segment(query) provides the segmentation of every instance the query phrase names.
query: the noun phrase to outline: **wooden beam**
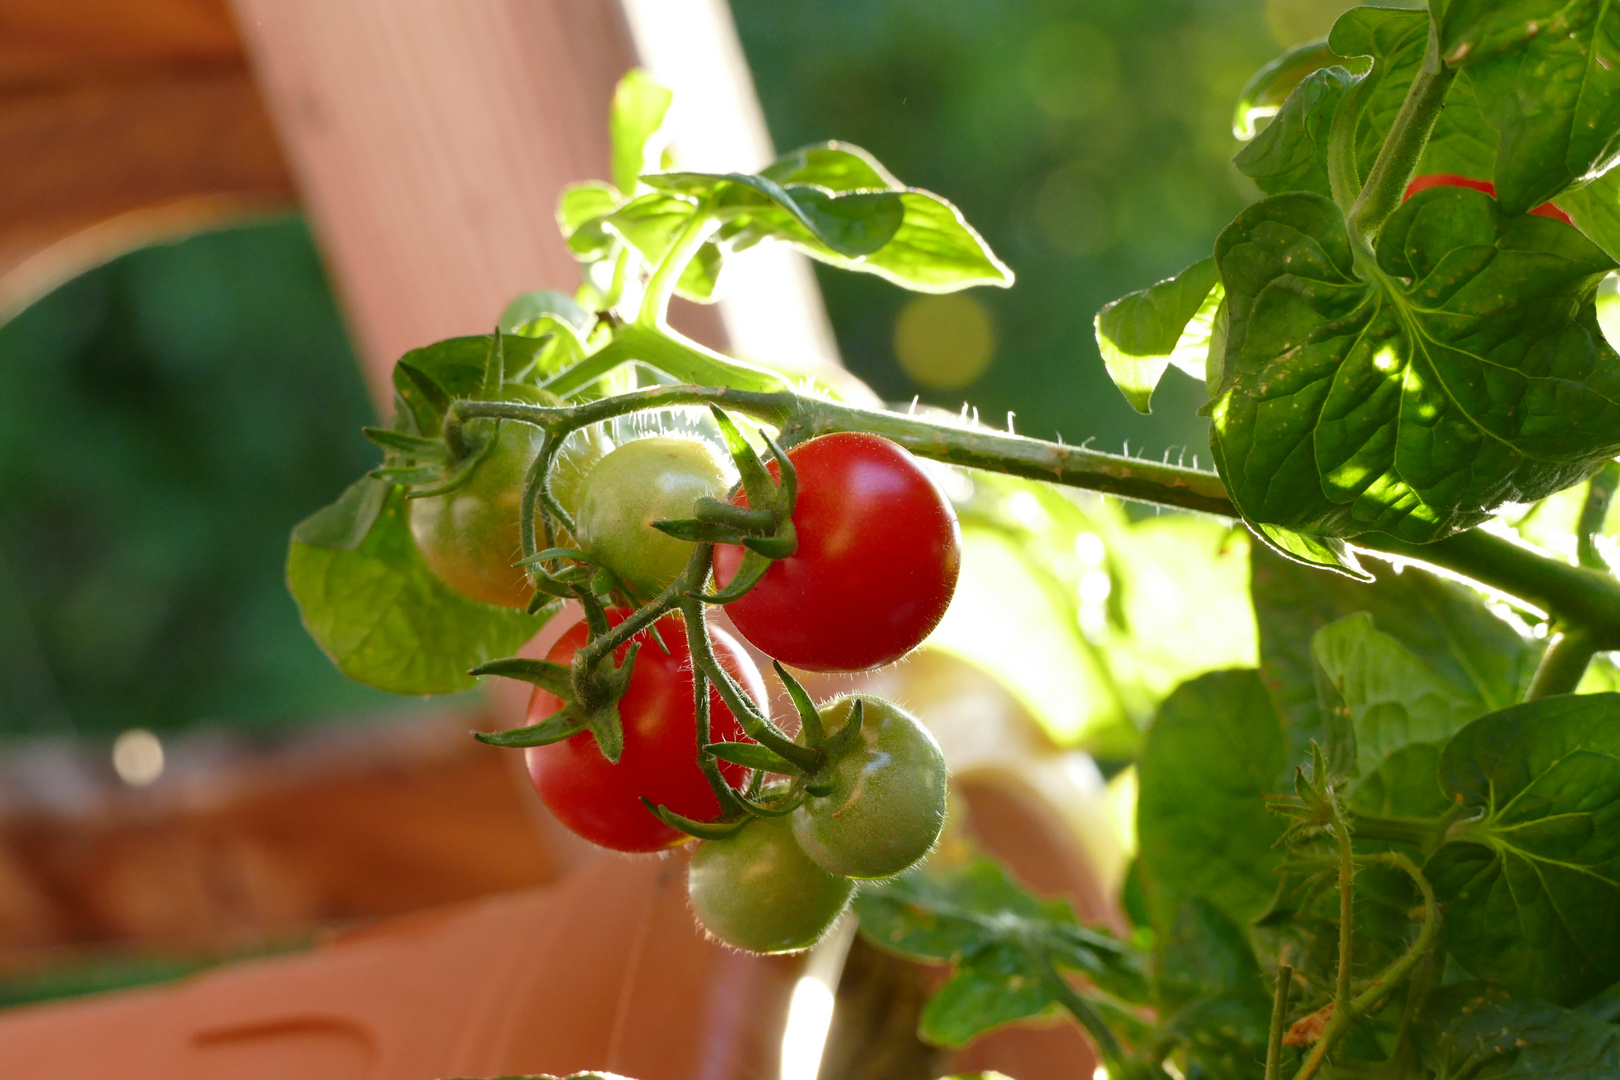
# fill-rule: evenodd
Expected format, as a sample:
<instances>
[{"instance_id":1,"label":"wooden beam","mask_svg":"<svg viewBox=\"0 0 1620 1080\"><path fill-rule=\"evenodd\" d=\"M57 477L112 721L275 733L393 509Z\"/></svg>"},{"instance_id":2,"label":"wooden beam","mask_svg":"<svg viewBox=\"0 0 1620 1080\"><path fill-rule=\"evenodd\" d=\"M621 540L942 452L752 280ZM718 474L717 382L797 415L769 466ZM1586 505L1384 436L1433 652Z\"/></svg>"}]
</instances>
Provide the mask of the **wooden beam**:
<instances>
[{"instance_id":1,"label":"wooden beam","mask_svg":"<svg viewBox=\"0 0 1620 1080\"><path fill-rule=\"evenodd\" d=\"M575 289L579 270L556 230L553 208L564 184L608 175L607 109L615 82L635 61L619 5L609 0L235 0L238 20L366 360L371 384L382 392L394 359L410 348L453 335L488 332L508 299L530 288ZM719 322L709 314L706 338L715 339Z\"/></svg>"}]
</instances>

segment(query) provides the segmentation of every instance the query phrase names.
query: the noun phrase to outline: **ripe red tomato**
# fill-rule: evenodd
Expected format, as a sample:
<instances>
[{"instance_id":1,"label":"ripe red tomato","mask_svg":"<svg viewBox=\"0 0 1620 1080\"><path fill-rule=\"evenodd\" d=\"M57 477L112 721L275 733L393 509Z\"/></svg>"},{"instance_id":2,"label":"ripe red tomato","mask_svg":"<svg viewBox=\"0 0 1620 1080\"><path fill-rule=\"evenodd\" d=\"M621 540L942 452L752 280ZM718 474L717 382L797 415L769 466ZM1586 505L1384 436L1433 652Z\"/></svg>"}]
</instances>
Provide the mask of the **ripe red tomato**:
<instances>
[{"instance_id":1,"label":"ripe red tomato","mask_svg":"<svg viewBox=\"0 0 1620 1080\"><path fill-rule=\"evenodd\" d=\"M688 837L660 821L638 800L641 796L699 822L715 819L721 810L697 763L696 721L690 658L682 618L669 614L655 624L667 654L646 630L633 639L640 643L630 684L618 707L624 730L624 748L617 765L604 759L591 734L585 731L560 742L526 750L527 763L537 791L549 809L573 832L601 846L624 852L652 852L681 843ZM711 630L715 652L722 664L763 709L767 699L759 671L737 642L719 630ZM711 741L742 741L742 729L716 693L711 690ZM546 657L565 664L588 639L584 622L564 633ZM528 723L536 723L562 706L556 697L538 688L531 697ZM742 781L744 768L721 762L721 771L733 785ZM616 625L625 615L614 611L609 618ZM621 662L628 644L617 653Z\"/></svg>"},{"instance_id":2,"label":"ripe red tomato","mask_svg":"<svg viewBox=\"0 0 1620 1080\"><path fill-rule=\"evenodd\" d=\"M759 584L725 609L739 632L763 652L791 666L822 672L865 670L897 660L919 644L939 622L952 599L960 568L960 536L955 514L942 492L911 454L887 439L865 433L835 433L808 441L788 453L799 477L794 519L798 543L796 554L773 563ZM734 578L745 551L736 545L715 546L715 577L722 589ZM741 492L735 501L747 504Z\"/></svg>"},{"instance_id":3,"label":"ripe red tomato","mask_svg":"<svg viewBox=\"0 0 1620 1080\"><path fill-rule=\"evenodd\" d=\"M1433 187L1450 186L1466 187L1481 191L1495 198L1495 190L1493 182L1465 177L1455 174L1444 173L1419 176L1412 180L1408 186L1403 199L1408 199L1419 192ZM1553 204L1549 202L1531 210L1530 213L1556 219L1574 225L1570 217Z\"/></svg>"}]
</instances>

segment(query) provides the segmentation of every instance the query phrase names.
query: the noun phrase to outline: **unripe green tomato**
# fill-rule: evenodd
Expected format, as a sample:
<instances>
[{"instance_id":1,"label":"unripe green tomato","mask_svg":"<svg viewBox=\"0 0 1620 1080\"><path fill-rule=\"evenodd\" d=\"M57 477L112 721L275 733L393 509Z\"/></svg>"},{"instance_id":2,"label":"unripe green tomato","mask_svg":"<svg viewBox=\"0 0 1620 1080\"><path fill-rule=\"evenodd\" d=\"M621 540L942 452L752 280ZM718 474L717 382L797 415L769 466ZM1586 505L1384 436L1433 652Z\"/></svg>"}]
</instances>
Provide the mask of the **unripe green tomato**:
<instances>
[{"instance_id":1,"label":"unripe green tomato","mask_svg":"<svg viewBox=\"0 0 1620 1080\"><path fill-rule=\"evenodd\" d=\"M539 452L545 434L538 426L512 421L500 421L496 434L496 444L474 468L468 483L445 495L408 500L410 530L417 547L431 571L458 593L486 603L513 608L525 608L533 592L522 569L511 565L521 558L520 505L527 470ZM468 425L469 434L481 437L488 434L487 420Z\"/></svg>"},{"instance_id":2,"label":"unripe green tomato","mask_svg":"<svg viewBox=\"0 0 1620 1080\"><path fill-rule=\"evenodd\" d=\"M935 844L946 820L947 770L942 753L932 734L915 718L888 700L862 696L838 698L817 710L828 737L843 729L857 699L863 704L863 724L857 741L847 752L818 771L812 780L831 787L828 794L809 797L791 816L792 832L807 855L829 872L856 879L879 879L899 874L920 860Z\"/></svg>"},{"instance_id":3,"label":"unripe green tomato","mask_svg":"<svg viewBox=\"0 0 1620 1080\"><path fill-rule=\"evenodd\" d=\"M624 443L605 456L585 477L581 486L576 523L581 543L593 560L613 573L633 591L647 598L657 594L678 578L690 559L694 545L651 528L653 521L692 518L694 500L702 496L723 497L729 486L728 472L708 443L689 438L651 437Z\"/></svg>"},{"instance_id":4,"label":"unripe green tomato","mask_svg":"<svg viewBox=\"0 0 1620 1080\"><path fill-rule=\"evenodd\" d=\"M613 443L597 426L575 430L564 440L560 450L553 462L550 473L550 486L553 497L572 516L577 515L584 478L613 448ZM553 547L578 547L579 541L563 527L554 526ZM536 537L540 547L546 547L544 535ZM537 519L537 533L541 527Z\"/></svg>"},{"instance_id":5,"label":"unripe green tomato","mask_svg":"<svg viewBox=\"0 0 1620 1080\"><path fill-rule=\"evenodd\" d=\"M786 953L810 948L823 936L846 907L855 889L851 881L827 872L806 856L794 839L791 827L785 818L755 818L730 838L700 842L691 859L688 880L689 899L700 922L715 938L735 948L756 953Z\"/></svg>"}]
</instances>

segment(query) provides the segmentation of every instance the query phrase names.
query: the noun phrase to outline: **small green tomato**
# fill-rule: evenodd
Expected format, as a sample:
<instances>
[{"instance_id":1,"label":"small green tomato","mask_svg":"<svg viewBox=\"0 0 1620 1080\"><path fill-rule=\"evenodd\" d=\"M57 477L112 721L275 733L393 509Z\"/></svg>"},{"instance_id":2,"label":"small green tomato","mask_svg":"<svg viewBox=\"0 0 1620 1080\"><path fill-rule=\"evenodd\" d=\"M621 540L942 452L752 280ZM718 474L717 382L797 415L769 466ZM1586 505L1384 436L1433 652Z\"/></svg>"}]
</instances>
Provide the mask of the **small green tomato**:
<instances>
[{"instance_id":1,"label":"small green tomato","mask_svg":"<svg viewBox=\"0 0 1620 1080\"><path fill-rule=\"evenodd\" d=\"M594 561L611 571L635 593L648 597L658 594L681 575L695 546L651 528L653 521L690 518L694 501L701 496L723 497L729 486L728 471L708 444L691 438L653 437L631 441L614 449L592 468L581 483L576 521L579 540Z\"/></svg>"},{"instance_id":2,"label":"small green tomato","mask_svg":"<svg viewBox=\"0 0 1620 1080\"><path fill-rule=\"evenodd\" d=\"M828 737L843 729L857 700L863 705L863 724L857 741L842 756L828 762L812 779L826 793L809 797L791 816L792 833L809 857L830 872L854 879L880 879L899 874L920 860L936 843L945 821L948 770L935 738L919 721L891 702L875 697L853 696L834 700L817 710Z\"/></svg>"},{"instance_id":3,"label":"small green tomato","mask_svg":"<svg viewBox=\"0 0 1620 1080\"><path fill-rule=\"evenodd\" d=\"M513 608L525 608L533 592L524 570L512 565L521 558L520 505L527 471L540 449L544 434L539 427L515 421L499 421L495 445L475 467L468 482L451 493L408 501L409 527L417 547L431 571L458 593L486 603ZM485 437L490 421L477 421L469 426L469 433Z\"/></svg>"},{"instance_id":4,"label":"small green tomato","mask_svg":"<svg viewBox=\"0 0 1620 1080\"><path fill-rule=\"evenodd\" d=\"M848 904L854 889L853 882L823 870L795 842L791 826L784 818L759 818L749 821L738 833L725 839L701 842L692 856L688 880L689 899L698 918L710 934L726 944L745 951L771 954L799 951L813 946L829 929Z\"/></svg>"}]
</instances>

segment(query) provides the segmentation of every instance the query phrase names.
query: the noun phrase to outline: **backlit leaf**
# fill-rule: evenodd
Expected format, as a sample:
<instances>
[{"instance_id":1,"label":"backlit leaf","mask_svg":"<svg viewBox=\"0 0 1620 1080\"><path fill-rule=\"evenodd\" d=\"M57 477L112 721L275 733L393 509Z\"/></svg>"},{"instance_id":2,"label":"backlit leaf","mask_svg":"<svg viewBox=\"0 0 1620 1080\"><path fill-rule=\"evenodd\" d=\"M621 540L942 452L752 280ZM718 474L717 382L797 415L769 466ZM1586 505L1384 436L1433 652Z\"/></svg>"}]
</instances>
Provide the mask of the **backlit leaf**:
<instances>
[{"instance_id":1,"label":"backlit leaf","mask_svg":"<svg viewBox=\"0 0 1620 1080\"><path fill-rule=\"evenodd\" d=\"M1134 408L1143 413L1151 412L1149 400L1191 322L1204 310L1212 293L1220 288L1218 273L1212 257L1193 264L1176 276L1107 304L1093 319L1098 345L1111 378ZM1207 347L1209 329L1207 317L1202 332Z\"/></svg>"},{"instance_id":2,"label":"backlit leaf","mask_svg":"<svg viewBox=\"0 0 1620 1080\"><path fill-rule=\"evenodd\" d=\"M402 488L391 489L363 540L353 547L319 546L310 540L332 540L324 528L304 528L317 519L308 520L295 532L288 559L287 581L310 634L344 674L363 683L399 694L440 694L469 689L478 684L467 669L513 653L545 624L547 615L531 616L464 598L434 576L418 553L408 527Z\"/></svg>"},{"instance_id":3,"label":"backlit leaf","mask_svg":"<svg viewBox=\"0 0 1620 1080\"><path fill-rule=\"evenodd\" d=\"M1340 212L1328 198L1304 193L1276 196L1251 207L1221 234L1216 247L1230 314L1221 395L1213 404L1212 442L1228 489L1247 518L1310 534L1347 537L1375 529L1424 543L1481 522L1505 501L1534 501L1575 482L1620 450L1620 360L1597 329L1593 299L1598 281L1615 264L1575 230L1545 217L1504 214L1489 196L1467 188L1432 188L1407 201L1383 226L1372 280L1362 280Z\"/></svg>"}]
</instances>

